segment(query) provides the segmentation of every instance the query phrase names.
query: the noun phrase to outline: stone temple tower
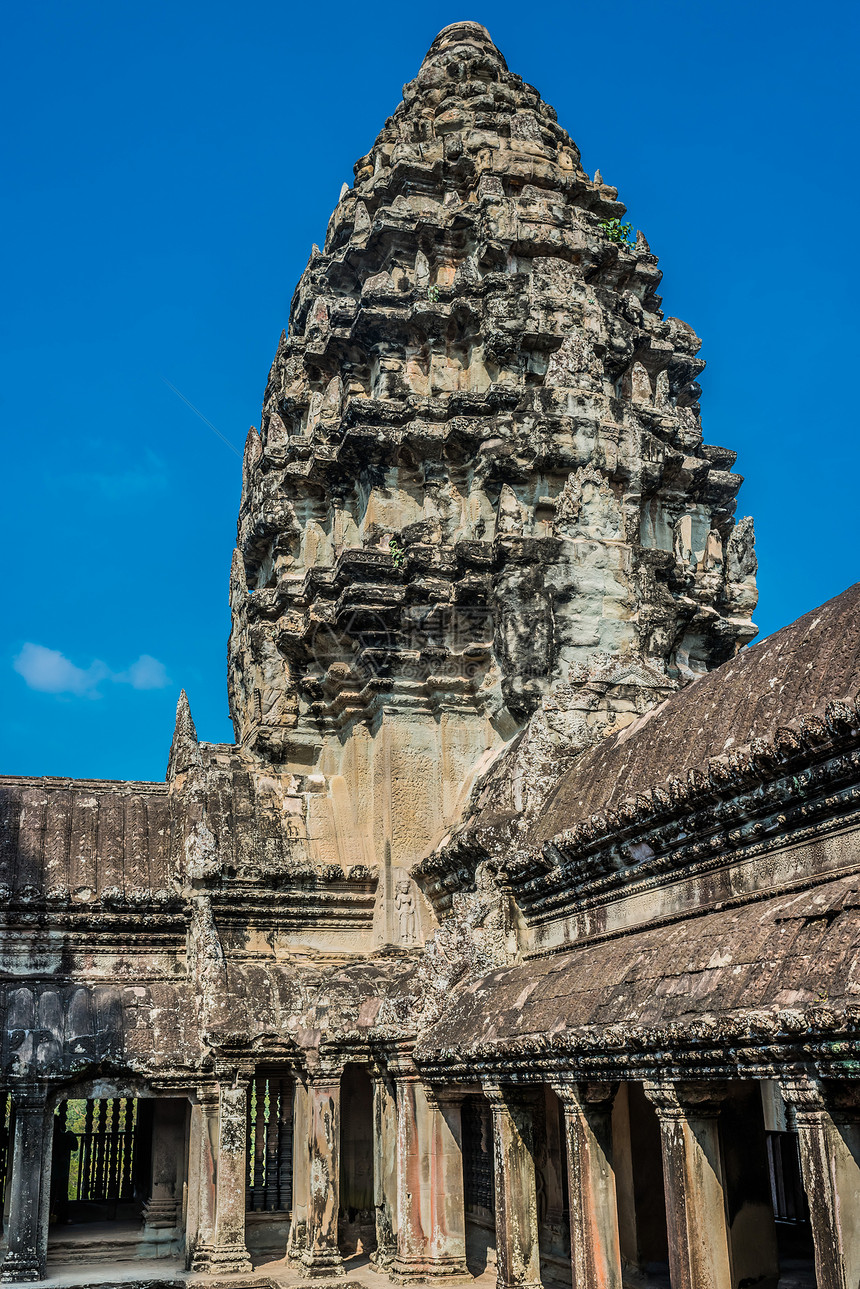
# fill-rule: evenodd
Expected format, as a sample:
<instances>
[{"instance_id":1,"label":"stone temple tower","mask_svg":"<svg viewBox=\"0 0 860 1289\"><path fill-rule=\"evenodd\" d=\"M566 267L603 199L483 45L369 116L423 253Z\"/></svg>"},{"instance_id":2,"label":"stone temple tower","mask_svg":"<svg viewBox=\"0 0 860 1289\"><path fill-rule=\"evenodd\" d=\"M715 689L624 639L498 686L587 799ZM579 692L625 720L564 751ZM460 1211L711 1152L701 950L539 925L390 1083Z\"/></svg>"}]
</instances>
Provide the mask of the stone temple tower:
<instances>
[{"instance_id":1,"label":"stone temple tower","mask_svg":"<svg viewBox=\"0 0 860 1289\"><path fill-rule=\"evenodd\" d=\"M584 173L577 147L538 92L510 70L484 27L464 21L442 31L340 200L300 279L266 385L260 430L248 433L232 585L228 688L237 741L253 778L268 785L296 853L315 864L354 862L384 866L387 908L410 869L446 838L503 764L510 815L536 810L550 771L699 674L727 660L754 635L755 563L751 520L735 521L735 452L703 443L699 403L700 341L688 325L661 312L660 270L644 236L626 240L617 223L625 211L614 188Z\"/></svg>"},{"instance_id":2,"label":"stone temple tower","mask_svg":"<svg viewBox=\"0 0 860 1289\"><path fill-rule=\"evenodd\" d=\"M511 73L483 27L463 22L443 30L337 207L300 281L266 388L260 429L249 434L231 591L230 688L236 743L200 741L182 693L165 783L0 777L0 1194L6 1251L0 1283L104 1284L122 1258L140 1289L183 1283L180 1257L201 1286L355 1284L368 1254L376 1283L506 1289L860 1285L860 1122L860 582L751 650L755 563L751 522L734 520L734 453L702 443L695 334L660 311L658 266L644 239L626 235L615 190L584 175L576 148L536 92Z\"/></svg>"}]
</instances>

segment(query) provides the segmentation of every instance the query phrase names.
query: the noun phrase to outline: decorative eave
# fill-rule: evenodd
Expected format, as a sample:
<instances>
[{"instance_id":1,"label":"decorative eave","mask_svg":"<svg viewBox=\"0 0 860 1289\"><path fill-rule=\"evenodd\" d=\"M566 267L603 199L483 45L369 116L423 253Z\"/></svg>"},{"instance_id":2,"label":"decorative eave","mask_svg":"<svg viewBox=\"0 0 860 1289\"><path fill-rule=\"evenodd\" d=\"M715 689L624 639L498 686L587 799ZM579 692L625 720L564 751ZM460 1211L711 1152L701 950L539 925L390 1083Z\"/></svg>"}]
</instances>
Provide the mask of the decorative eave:
<instances>
[{"instance_id":1,"label":"decorative eave","mask_svg":"<svg viewBox=\"0 0 860 1289\"><path fill-rule=\"evenodd\" d=\"M521 1083L544 1083L561 1076L600 1081L657 1077L673 1079L771 1078L787 1067L804 1068L826 1078L860 1078L860 1003L837 1007L814 1003L806 1007L744 1011L728 1015L705 1014L692 1021L659 1028L610 1025L475 1044L467 1048L417 1045L414 1058L424 1077L431 1081L478 1081L485 1077Z\"/></svg>"}]
</instances>

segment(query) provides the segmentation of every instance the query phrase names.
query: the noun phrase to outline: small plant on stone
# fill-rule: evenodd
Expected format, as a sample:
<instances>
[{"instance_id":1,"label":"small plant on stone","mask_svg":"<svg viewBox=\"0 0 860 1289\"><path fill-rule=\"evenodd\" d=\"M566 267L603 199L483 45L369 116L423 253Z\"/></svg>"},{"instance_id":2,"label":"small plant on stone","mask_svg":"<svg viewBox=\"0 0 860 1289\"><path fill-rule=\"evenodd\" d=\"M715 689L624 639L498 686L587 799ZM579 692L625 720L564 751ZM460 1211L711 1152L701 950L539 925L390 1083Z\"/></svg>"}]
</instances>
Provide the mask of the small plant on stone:
<instances>
[{"instance_id":1,"label":"small plant on stone","mask_svg":"<svg viewBox=\"0 0 860 1289\"><path fill-rule=\"evenodd\" d=\"M598 226L608 240L631 248L635 243L631 240L632 228L632 223L622 223L618 218L601 222Z\"/></svg>"},{"instance_id":2,"label":"small plant on stone","mask_svg":"<svg viewBox=\"0 0 860 1289\"><path fill-rule=\"evenodd\" d=\"M438 285L434 284L429 286L427 292L427 298L431 303L435 303L439 301L439 289Z\"/></svg>"},{"instance_id":3,"label":"small plant on stone","mask_svg":"<svg viewBox=\"0 0 860 1289\"><path fill-rule=\"evenodd\" d=\"M389 549L394 567L398 569L402 568L405 560L405 552L395 536L391 536L389 543Z\"/></svg>"}]
</instances>

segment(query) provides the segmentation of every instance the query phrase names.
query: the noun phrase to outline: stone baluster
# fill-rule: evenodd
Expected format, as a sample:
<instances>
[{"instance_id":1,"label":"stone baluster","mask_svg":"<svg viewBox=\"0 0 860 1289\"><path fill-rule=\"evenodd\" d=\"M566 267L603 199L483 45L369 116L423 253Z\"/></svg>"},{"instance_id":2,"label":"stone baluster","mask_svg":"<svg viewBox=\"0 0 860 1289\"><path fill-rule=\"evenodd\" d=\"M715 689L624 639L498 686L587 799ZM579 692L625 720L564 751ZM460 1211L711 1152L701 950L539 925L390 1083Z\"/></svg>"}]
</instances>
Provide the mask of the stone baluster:
<instances>
[{"instance_id":1,"label":"stone baluster","mask_svg":"<svg viewBox=\"0 0 860 1289\"><path fill-rule=\"evenodd\" d=\"M612 1108L618 1084L583 1083L571 1082L552 1084L563 1106L567 1160L573 1285L578 1289L621 1289L622 1278L616 1186L612 1152Z\"/></svg>"},{"instance_id":2,"label":"stone baluster","mask_svg":"<svg viewBox=\"0 0 860 1289\"><path fill-rule=\"evenodd\" d=\"M391 1268L394 1278L411 1281L426 1280L470 1280L465 1257L465 1214L462 1167L462 1137L460 1097L433 1094L422 1081L409 1056L404 1053L391 1062L396 1088L397 1134L397 1253Z\"/></svg>"},{"instance_id":3,"label":"stone baluster","mask_svg":"<svg viewBox=\"0 0 860 1289\"><path fill-rule=\"evenodd\" d=\"M245 1219L247 1082L238 1080L219 1084L216 1107L211 1096L202 1104L203 1116L199 1138L200 1179L198 1221L199 1236L192 1263L192 1270L229 1274L251 1272L252 1266L245 1243ZM214 1170L214 1188L210 1182Z\"/></svg>"},{"instance_id":4,"label":"stone baluster","mask_svg":"<svg viewBox=\"0 0 860 1289\"><path fill-rule=\"evenodd\" d=\"M15 1118L9 1204L8 1249L0 1274L1 1282L35 1281L44 1278L50 1202L51 1159L53 1139L44 1088L19 1088L12 1093Z\"/></svg>"},{"instance_id":5,"label":"stone baluster","mask_svg":"<svg viewBox=\"0 0 860 1289\"><path fill-rule=\"evenodd\" d=\"M808 1202L815 1253L815 1272L818 1289L855 1289L860 1281L860 1108L860 1085L835 1082L825 1084L815 1078L799 1075L779 1080L783 1098L793 1111L797 1132L803 1182Z\"/></svg>"},{"instance_id":6,"label":"stone baluster","mask_svg":"<svg viewBox=\"0 0 860 1289\"><path fill-rule=\"evenodd\" d=\"M515 1086L484 1084L484 1091L492 1110L494 1130L496 1219L498 1289L540 1289L540 1262L536 1181L534 1157L534 1129L532 1099L524 1090Z\"/></svg>"},{"instance_id":7,"label":"stone baluster","mask_svg":"<svg viewBox=\"0 0 860 1289\"><path fill-rule=\"evenodd\" d=\"M380 1268L388 1268L397 1253L397 1187L398 1183L397 1112L394 1081L384 1069L372 1068L373 1104L374 1195L377 1247L373 1260Z\"/></svg>"},{"instance_id":8,"label":"stone baluster","mask_svg":"<svg viewBox=\"0 0 860 1289\"><path fill-rule=\"evenodd\" d=\"M683 1085L665 1081L644 1083L645 1093L654 1105L660 1123L669 1248L670 1276L673 1289L733 1289L725 1200L725 1185L717 1121L724 1090L721 1085Z\"/></svg>"}]
</instances>

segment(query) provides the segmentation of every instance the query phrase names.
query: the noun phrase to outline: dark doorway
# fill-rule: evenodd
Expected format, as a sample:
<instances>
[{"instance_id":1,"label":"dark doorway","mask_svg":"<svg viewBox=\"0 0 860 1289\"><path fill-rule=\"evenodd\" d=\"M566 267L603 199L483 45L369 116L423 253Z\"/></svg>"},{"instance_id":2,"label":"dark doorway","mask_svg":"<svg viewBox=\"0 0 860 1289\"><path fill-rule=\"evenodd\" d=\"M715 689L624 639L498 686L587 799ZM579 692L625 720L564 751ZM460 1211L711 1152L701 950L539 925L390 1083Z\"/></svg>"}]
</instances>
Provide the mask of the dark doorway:
<instances>
[{"instance_id":1,"label":"dark doorway","mask_svg":"<svg viewBox=\"0 0 860 1289\"><path fill-rule=\"evenodd\" d=\"M615 1172L622 1262L629 1268L647 1276L653 1284L669 1286L668 1241L664 1189L660 1126L657 1116L640 1083L621 1083L614 1105L612 1123L613 1163Z\"/></svg>"},{"instance_id":2,"label":"dark doorway","mask_svg":"<svg viewBox=\"0 0 860 1289\"><path fill-rule=\"evenodd\" d=\"M341 1082L340 1200L338 1235L341 1254L348 1255L359 1253L368 1254L376 1249L374 1189L373 1094L371 1080L365 1068L359 1065L350 1064L345 1067Z\"/></svg>"},{"instance_id":3,"label":"dark doorway","mask_svg":"<svg viewBox=\"0 0 860 1289\"><path fill-rule=\"evenodd\" d=\"M489 1104L483 1094L466 1095L462 1105L462 1139L467 1265L472 1275L480 1275L496 1262L494 1154L492 1113Z\"/></svg>"}]
</instances>

